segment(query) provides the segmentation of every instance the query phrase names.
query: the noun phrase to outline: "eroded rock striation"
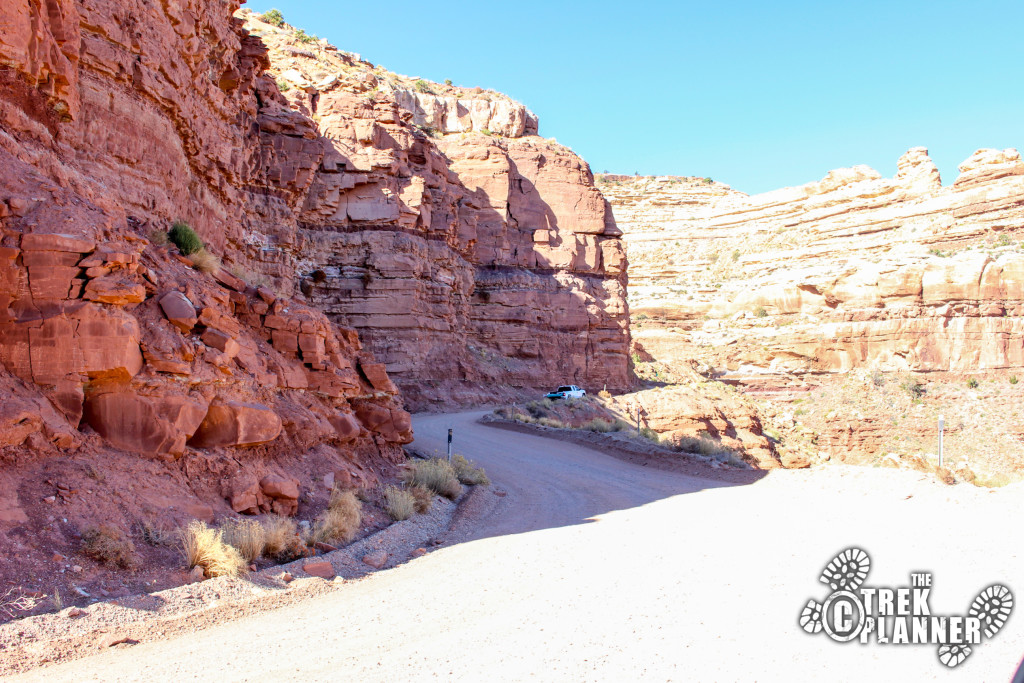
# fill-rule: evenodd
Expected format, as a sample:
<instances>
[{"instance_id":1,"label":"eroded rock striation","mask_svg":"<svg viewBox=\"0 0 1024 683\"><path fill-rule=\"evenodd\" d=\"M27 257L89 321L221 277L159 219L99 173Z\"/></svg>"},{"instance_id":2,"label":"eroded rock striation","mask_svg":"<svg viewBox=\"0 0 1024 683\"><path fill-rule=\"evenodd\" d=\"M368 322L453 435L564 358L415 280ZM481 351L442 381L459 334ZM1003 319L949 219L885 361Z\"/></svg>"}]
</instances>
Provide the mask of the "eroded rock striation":
<instances>
[{"instance_id":1,"label":"eroded rock striation","mask_svg":"<svg viewBox=\"0 0 1024 683\"><path fill-rule=\"evenodd\" d=\"M960 166L961 176L945 188L925 148L912 149L899 159L897 176L887 179L865 165L834 171L818 182L750 197L706 178L603 176L598 183L611 203L630 252L631 301L638 351L649 359L676 365L699 360L709 374L766 395L799 396L810 386L841 379L851 371L914 374L1020 373L1024 368L1024 255L1019 245L1024 226L1024 164L1016 150L979 150ZM851 449L875 457L883 446L884 427L857 425L869 418L842 421L843 437L821 439L824 453L844 457ZM822 424L823 431L838 429L838 424Z\"/></svg>"}]
</instances>

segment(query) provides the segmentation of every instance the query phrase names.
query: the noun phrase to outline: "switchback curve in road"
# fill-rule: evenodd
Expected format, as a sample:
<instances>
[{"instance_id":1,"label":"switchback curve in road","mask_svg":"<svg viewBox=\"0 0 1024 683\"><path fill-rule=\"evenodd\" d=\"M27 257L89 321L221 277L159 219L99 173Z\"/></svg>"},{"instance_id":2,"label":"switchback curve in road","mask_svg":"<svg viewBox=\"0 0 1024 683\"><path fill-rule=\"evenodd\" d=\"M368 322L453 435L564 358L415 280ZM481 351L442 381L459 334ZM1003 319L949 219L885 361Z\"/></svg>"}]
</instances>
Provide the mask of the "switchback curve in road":
<instances>
[{"instance_id":1,"label":"switchback curve in road","mask_svg":"<svg viewBox=\"0 0 1024 683\"><path fill-rule=\"evenodd\" d=\"M642 467L576 445L477 425L478 412L415 417L418 448L443 453L447 427L455 429L457 451L487 467L494 489L503 491L448 537L449 544L404 565L349 583L333 594L163 642L147 643L31 672L14 680L466 680L965 680L1008 681L1024 648L1024 618L1014 614L996 639L981 644L963 666L947 671L931 646L842 645L801 631L797 618L808 599L822 600L829 591L816 580L823 566L837 551L854 544L872 553L872 585L907 585L910 570L928 570L934 573L931 607L935 613L963 613L978 590L997 580L1024 589L1024 561L1016 533L1024 500L1021 491L942 486L918 473L846 467L774 472L750 485L735 485Z\"/></svg>"}]
</instances>

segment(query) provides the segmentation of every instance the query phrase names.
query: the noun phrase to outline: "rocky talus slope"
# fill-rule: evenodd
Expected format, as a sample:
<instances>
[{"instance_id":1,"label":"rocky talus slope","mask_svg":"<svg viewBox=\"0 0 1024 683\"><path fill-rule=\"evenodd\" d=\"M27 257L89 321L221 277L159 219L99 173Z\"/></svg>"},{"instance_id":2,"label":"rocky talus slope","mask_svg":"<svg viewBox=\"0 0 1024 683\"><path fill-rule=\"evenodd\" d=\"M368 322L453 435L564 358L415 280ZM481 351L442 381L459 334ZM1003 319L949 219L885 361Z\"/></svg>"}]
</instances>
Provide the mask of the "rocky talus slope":
<instances>
[{"instance_id":1,"label":"rocky talus slope","mask_svg":"<svg viewBox=\"0 0 1024 683\"><path fill-rule=\"evenodd\" d=\"M625 260L618 233L586 164L570 151L536 136L537 120L522 106L496 93L458 89L398 77L286 26L272 27L239 12L239 2L18 0L0 5L0 291L0 538L4 543L0 580L43 582L76 566L75 586L110 586L96 565L74 555L87 526L110 522L137 536L142 525L254 512L313 515L326 504L327 483L368 486L392 472L412 434L407 405L473 399L566 379L616 387L627 383L628 315L625 303ZM199 269L161 239L174 220L188 221L223 263ZM407 391L405 405L392 377Z\"/></svg>"},{"instance_id":2,"label":"rocky talus slope","mask_svg":"<svg viewBox=\"0 0 1024 683\"><path fill-rule=\"evenodd\" d=\"M998 468L1014 470L1022 463L1021 423L1012 407L1017 375L1024 374L1024 254L1019 243L1024 231L1024 164L1016 150L979 150L961 165L959 178L944 188L926 149L914 148L899 159L897 176L887 179L865 165L834 171L818 182L755 196L746 196L708 178L601 176L598 185L608 198L628 246L637 359L673 367L696 364L705 375L736 384L748 395L762 397L765 414L782 431L807 432L803 450L812 459L835 457L874 462L916 451L935 453L935 420L940 411L952 416L959 436L946 442L958 461L984 463L997 451ZM911 385L923 382L924 393Z\"/></svg>"}]
</instances>

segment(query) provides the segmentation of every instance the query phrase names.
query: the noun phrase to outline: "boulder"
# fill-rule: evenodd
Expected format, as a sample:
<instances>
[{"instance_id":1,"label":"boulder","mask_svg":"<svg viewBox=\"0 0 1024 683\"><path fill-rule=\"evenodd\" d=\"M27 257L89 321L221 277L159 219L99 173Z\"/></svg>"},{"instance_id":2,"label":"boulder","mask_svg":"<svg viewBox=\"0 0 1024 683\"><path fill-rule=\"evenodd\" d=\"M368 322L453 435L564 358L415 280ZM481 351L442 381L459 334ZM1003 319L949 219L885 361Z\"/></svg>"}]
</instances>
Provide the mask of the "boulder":
<instances>
[{"instance_id":1,"label":"boulder","mask_svg":"<svg viewBox=\"0 0 1024 683\"><path fill-rule=\"evenodd\" d=\"M260 480L260 488L265 497L271 500L271 508L274 513L286 516L294 515L298 511L299 481L293 478L288 478L274 474L270 474Z\"/></svg>"},{"instance_id":2,"label":"boulder","mask_svg":"<svg viewBox=\"0 0 1024 683\"><path fill-rule=\"evenodd\" d=\"M324 561L318 561L316 562L308 562L303 565L302 569L307 574L328 580L334 578L336 574L333 567L330 562Z\"/></svg>"},{"instance_id":3,"label":"boulder","mask_svg":"<svg viewBox=\"0 0 1024 683\"><path fill-rule=\"evenodd\" d=\"M374 403L362 403L356 410L356 416L366 429L379 434L388 442L405 444L412 442L411 417L408 412L398 408L390 408Z\"/></svg>"},{"instance_id":4,"label":"boulder","mask_svg":"<svg viewBox=\"0 0 1024 683\"><path fill-rule=\"evenodd\" d=\"M351 441L358 437L361 431L360 423L355 416L349 413L337 413L329 418L330 423L336 430L339 440L344 443Z\"/></svg>"},{"instance_id":5,"label":"boulder","mask_svg":"<svg viewBox=\"0 0 1024 683\"><path fill-rule=\"evenodd\" d=\"M160 306L168 320L176 327L184 333L189 334L197 322L196 310L192 303L182 292L172 291L163 296L160 300Z\"/></svg>"},{"instance_id":6,"label":"boulder","mask_svg":"<svg viewBox=\"0 0 1024 683\"><path fill-rule=\"evenodd\" d=\"M362 562L376 569L383 568L386 564L388 559L388 555L384 550L379 550L368 553L362 557Z\"/></svg>"},{"instance_id":7,"label":"boulder","mask_svg":"<svg viewBox=\"0 0 1024 683\"><path fill-rule=\"evenodd\" d=\"M189 444L197 448L209 448L221 446L254 446L274 440L282 431L282 420L273 410L260 404L229 401L211 405L206 415Z\"/></svg>"},{"instance_id":8,"label":"boulder","mask_svg":"<svg viewBox=\"0 0 1024 683\"><path fill-rule=\"evenodd\" d=\"M194 434L206 415L206 405L198 400L182 396L142 396L129 392L94 394L85 403L85 421L98 433L113 445L124 450L147 454L181 455L189 438Z\"/></svg>"},{"instance_id":9,"label":"boulder","mask_svg":"<svg viewBox=\"0 0 1024 683\"><path fill-rule=\"evenodd\" d=\"M259 482L250 474L241 474L232 479L229 485L227 497L232 509L239 514L257 514L268 509Z\"/></svg>"},{"instance_id":10,"label":"boulder","mask_svg":"<svg viewBox=\"0 0 1024 683\"><path fill-rule=\"evenodd\" d=\"M89 280L85 287L83 298L100 303L118 305L137 304L145 300L146 293L143 285L129 278L114 276L105 276Z\"/></svg>"}]
</instances>

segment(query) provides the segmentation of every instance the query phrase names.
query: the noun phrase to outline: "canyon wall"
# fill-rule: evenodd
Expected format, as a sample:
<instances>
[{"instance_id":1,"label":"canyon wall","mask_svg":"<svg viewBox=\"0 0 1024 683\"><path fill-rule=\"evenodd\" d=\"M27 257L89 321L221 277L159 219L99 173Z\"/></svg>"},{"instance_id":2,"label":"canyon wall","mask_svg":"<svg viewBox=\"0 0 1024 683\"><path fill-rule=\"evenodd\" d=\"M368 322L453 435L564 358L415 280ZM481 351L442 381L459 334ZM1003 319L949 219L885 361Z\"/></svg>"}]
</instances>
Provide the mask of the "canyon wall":
<instances>
[{"instance_id":1,"label":"canyon wall","mask_svg":"<svg viewBox=\"0 0 1024 683\"><path fill-rule=\"evenodd\" d=\"M698 366L706 374L764 396L791 399L824 382L841 381L852 371L940 377L976 373L1010 373L1024 371L1024 256L1019 239L1024 235L1024 164L1016 150L979 150L961 165L959 178L944 188L926 149L914 148L899 159L897 176L890 179L863 165L831 172L822 181L748 197L708 178L601 176L598 184L611 203L630 255L630 299L637 353L642 360ZM828 446L830 426L822 423L824 450L839 454L852 443L847 436ZM869 439L856 446L876 455L882 441ZM855 419L851 431L867 434Z\"/></svg>"},{"instance_id":2,"label":"canyon wall","mask_svg":"<svg viewBox=\"0 0 1024 683\"><path fill-rule=\"evenodd\" d=\"M210 517L222 511L294 513L328 482L369 486L403 458L400 446L412 440L408 408L479 400L567 381L616 388L629 383L625 258L618 232L585 162L565 148L537 136L537 119L525 107L489 90L454 88L398 76L288 27L263 24L230 1L15 0L0 6L0 384L8 398L0 409L0 522L50 529L45 490L96 495L89 501L67 495L65 544L89 518L141 515L141 508ZM173 221L190 223L220 262L184 255L165 242Z\"/></svg>"},{"instance_id":3,"label":"canyon wall","mask_svg":"<svg viewBox=\"0 0 1024 683\"><path fill-rule=\"evenodd\" d=\"M535 389L566 382L621 390L629 383L625 256L619 233L586 163L565 147L537 136L537 119L528 109L495 92L437 84L397 75L318 42L296 43L293 30L266 24L248 13L247 24L270 48L271 70L291 111L308 115L315 126L306 166L310 171L301 201L294 202L297 230L271 245L254 245L248 255L281 281L298 271L300 288L307 300L335 319L355 327L414 406L475 401L498 395L507 387Z\"/></svg>"}]
</instances>

